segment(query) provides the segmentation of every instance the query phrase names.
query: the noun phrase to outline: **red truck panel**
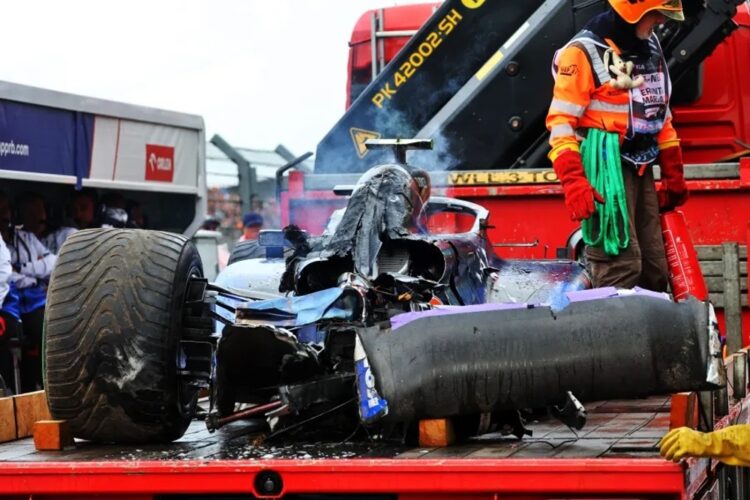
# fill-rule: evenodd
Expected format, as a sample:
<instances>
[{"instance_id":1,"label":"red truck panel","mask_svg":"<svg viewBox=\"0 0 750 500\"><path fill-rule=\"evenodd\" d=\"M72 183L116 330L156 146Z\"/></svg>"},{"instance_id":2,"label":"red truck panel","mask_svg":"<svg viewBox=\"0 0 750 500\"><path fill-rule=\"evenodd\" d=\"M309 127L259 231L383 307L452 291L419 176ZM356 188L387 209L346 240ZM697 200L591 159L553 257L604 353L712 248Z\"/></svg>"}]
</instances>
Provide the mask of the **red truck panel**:
<instances>
[{"instance_id":1,"label":"red truck panel","mask_svg":"<svg viewBox=\"0 0 750 500\"><path fill-rule=\"evenodd\" d=\"M685 161L689 163L705 163L716 162L741 152L750 150L750 94L747 83L750 79L750 16L747 3L739 6L734 20L740 28L723 42L704 63L702 94L698 100L688 105L673 106L674 122L682 141ZM347 108L351 103L352 79L361 84L370 82L372 60L370 43L372 10L360 16L351 37L347 91ZM384 10L385 30L416 30L425 22L439 3L429 3L389 8ZM408 40L408 37L388 38L384 42L385 61L390 61Z\"/></svg>"},{"instance_id":2,"label":"red truck panel","mask_svg":"<svg viewBox=\"0 0 750 500\"><path fill-rule=\"evenodd\" d=\"M358 19L349 42L350 50L348 65L348 71L349 79L347 83L346 107L350 107L352 100L352 86L366 84L372 79L372 50L371 46L372 30L372 16L379 10L369 10ZM406 31L418 29L433 13L440 4L440 2L389 7L383 10L383 31ZM390 37L383 39L382 45L385 61L390 61L402 47L406 44L410 37Z\"/></svg>"},{"instance_id":3,"label":"red truck panel","mask_svg":"<svg viewBox=\"0 0 750 500\"><path fill-rule=\"evenodd\" d=\"M701 97L694 103L688 106L677 106L673 108L675 126L682 141L685 161L689 163L708 163L718 161L740 152L750 152L750 93L748 84L750 77L750 17L747 3L738 7L738 12L734 19L741 27L724 41L704 63L703 90Z\"/></svg>"},{"instance_id":4,"label":"red truck panel","mask_svg":"<svg viewBox=\"0 0 750 500\"><path fill-rule=\"evenodd\" d=\"M540 499L570 498L570 492L580 495L594 495L598 498L647 498L684 499L684 479L682 467L659 459L590 459L586 460L526 459L511 460L475 459L418 460L283 460L203 462L199 461L158 462L154 461L78 463L62 462L4 464L0 469L0 495L43 495L48 498L96 493L98 498L168 494L209 494L254 493L254 479L260 471L276 471L283 483L282 495L298 493L355 494L397 494L404 499L451 498L495 499L501 493L504 499Z\"/></svg>"}]
</instances>

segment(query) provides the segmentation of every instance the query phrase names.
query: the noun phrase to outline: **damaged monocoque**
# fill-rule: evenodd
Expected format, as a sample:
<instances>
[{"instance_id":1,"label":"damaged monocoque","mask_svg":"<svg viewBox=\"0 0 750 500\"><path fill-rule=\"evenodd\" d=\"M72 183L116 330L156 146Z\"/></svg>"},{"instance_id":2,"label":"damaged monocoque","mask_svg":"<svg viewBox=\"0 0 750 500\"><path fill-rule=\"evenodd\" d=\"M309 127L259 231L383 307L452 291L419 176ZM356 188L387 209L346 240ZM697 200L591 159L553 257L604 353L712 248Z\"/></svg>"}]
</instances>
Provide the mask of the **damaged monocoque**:
<instances>
[{"instance_id":1,"label":"damaged monocoque","mask_svg":"<svg viewBox=\"0 0 750 500\"><path fill-rule=\"evenodd\" d=\"M268 257L240 260L230 265L210 284L202 275L202 262L191 240L172 233L131 229L82 230L67 238L48 288L45 322L45 386L52 417L69 421L75 437L102 442L167 442L181 437L194 417L199 390L209 389L212 403L205 421L211 430L246 417L269 423L272 435L328 426L347 433L363 426L370 434L402 436L420 419L450 417L464 436L497 430L521 436L527 432L519 411L546 410L573 427L585 424L584 402L613 398L630 398L714 388L722 377L717 331L711 305L692 299L675 304L665 295L639 290L592 289L580 263L563 260L504 260L496 257L486 235L489 215L485 208L465 201L431 195L429 174L406 164L406 150L430 147L429 141L383 140L369 146L389 147L396 153L394 163L373 168L353 187L339 190L350 194L346 207L333 214L323 235L312 237L295 227L260 233ZM502 228L502 214L493 214L496 224Z\"/></svg>"},{"instance_id":2,"label":"damaged monocoque","mask_svg":"<svg viewBox=\"0 0 750 500\"><path fill-rule=\"evenodd\" d=\"M311 238L294 226L261 235L263 245L287 245L285 260L245 261L231 265L216 283L236 295L219 294L215 308L227 323L218 346L215 401L218 412L208 422L215 427L238 416L264 415L277 431L357 408L362 424L403 424L429 418L458 417L471 423L471 432L485 432L500 427L521 436L525 432L517 410L546 408L565 422L579 428L585 423L584 402L613 398L632 398L715 387L720 381L717 331L711 306L693 299L674 304L666 295L640 290L591 289L584 270L578 262L560 260L510 261L496 258L486 235L489 213L481 206L461 200L430 196L429 174L405 164L405 149L429 147L428 141L383 141L371 145L394 148L397 162L370 169L352 190L346 208L334 214L323 236ZM265 288L253 282L253 270L265 266ZM244 412L234 413L237 402L260 404ZM277 297L249 301L242 296L267 297L278 289Z\"/></svg>"}]
</instances>

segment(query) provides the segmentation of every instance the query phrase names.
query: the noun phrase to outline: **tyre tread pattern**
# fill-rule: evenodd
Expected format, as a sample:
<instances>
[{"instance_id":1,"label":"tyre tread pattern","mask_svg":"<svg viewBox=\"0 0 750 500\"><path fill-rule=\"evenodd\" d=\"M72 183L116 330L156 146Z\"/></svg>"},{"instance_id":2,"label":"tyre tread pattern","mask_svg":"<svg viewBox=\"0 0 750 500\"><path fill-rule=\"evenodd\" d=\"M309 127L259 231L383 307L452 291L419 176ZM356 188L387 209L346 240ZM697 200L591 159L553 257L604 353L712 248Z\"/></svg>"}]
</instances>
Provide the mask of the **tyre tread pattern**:
<instances>
[{"instance_id":1,"label":"tyre tread pattern","mask_svg":"<svg viewBox=\"0 0 750 500\"><path fill-rule=\"evenodd\" d=\"M179 346L179 297L184 296L187 269L201 262L188 238L167 232L117 229L82 230L70 236L61 249L49 286L45 322L45 385L52 418L68 420L76 437L102 442L138 442L171 441L183 434L192 416L191 404L185 405L180 393L177 371L177 354Z\"/></svg>"}]
</instances>

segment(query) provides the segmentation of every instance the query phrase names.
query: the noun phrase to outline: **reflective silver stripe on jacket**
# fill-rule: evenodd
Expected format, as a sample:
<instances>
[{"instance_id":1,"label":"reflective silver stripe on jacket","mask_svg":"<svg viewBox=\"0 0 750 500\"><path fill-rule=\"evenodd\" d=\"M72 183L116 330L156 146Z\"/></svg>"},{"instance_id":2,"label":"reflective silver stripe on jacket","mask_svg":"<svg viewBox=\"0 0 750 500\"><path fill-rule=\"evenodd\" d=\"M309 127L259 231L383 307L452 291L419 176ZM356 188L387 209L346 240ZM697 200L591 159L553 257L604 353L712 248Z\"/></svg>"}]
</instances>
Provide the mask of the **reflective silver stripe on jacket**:
<instances>
[{"instance_id":1,"label":"reflective silver stripe on jacket","mask_svg":"<svg viewBox=\"0 0 750 500\"><path fill-rule=\"evenodd\" d=\"M593 111L597 111L619 113L623 113L628 114L630 110L629 104L614 104L606 102L596 99L592 99L592 100L587 108Z\"/></svg>"},{"instance_id":2,"label":"reflective silver stripe on jacket","mask_svg":"<svg viewBox=\"0 0 750 500\"><path fill-rule=\"evenodd\" d=\"M575 132L573 128L568 124L559 124L553 126L550 131L550 136L552 140L559 137L570 136L574 136Z\"/></svg>"},{"instance_id":3,"label":"reflective silver stripe on jacket","mask_svg":"<svg viewBox=\"0 0 750 500\"><path fill-rule=\"evenodd\" d=\"M609 72L605 67L604 63L598 51L597 46L594 42L586 38L581 38L574 40L584 46L588 54L594 71L599 81L599 86L608 83L612 78Z\"/></svg>"},{"instance_id":4,"label":"reflective silver stripe on jacket","mask_svg":"<svg viewBox=\"0 0 750 500\"><path fill-rule=\"evenodd\" d=\"M551 103L550 108L551 110L555 110L563 113L577 117L582 117L584 113L586 108L583 106L567 101L558 98L554 98Z\"/></svg>"}]
</instances>

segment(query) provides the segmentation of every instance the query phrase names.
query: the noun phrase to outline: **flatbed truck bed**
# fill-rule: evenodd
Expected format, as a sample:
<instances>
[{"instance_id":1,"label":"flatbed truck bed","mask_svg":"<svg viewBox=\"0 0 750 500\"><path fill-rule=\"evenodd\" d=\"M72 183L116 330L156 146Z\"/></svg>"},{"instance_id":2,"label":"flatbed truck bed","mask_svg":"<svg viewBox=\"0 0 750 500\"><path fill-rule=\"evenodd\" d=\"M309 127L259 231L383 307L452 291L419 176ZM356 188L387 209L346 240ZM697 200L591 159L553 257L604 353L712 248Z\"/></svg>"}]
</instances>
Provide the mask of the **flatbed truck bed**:
<instances>
[{"instance_id":1,"label":"flatbed truck bed","mask_svg":"<svg viewBox=\"0 0 750 500\"><path fill-rule=\"evenodd\" d=\"M213 433L207 430L204 422L197 420L193 422L184 436L173 443L129 446L97 444L78 440L75 449L55 452L35 451L33 439L28 438L0 445L0 462L99 461L163 460L228 460L290 458L296 459L387 458L405 459L426 458L592 458L608 457L629 458L658 458L657 442L669 428L670 410L669 398L659 397L643 400L599 402L587 407L589 414L586 426L580 431L573 431L558 420L546 417L527 424L533 435L519 440L514 437L491 434L473 438L467 443L441 448L425 448L379 442L356 441L312 443L286 440L261 443L257 426L248 421L229 424Z\"/></svg>"},{"instance_id":2,"label":"flatbed truck bed","mask_svg":"<svg viewBox=\"0 0 750 500\"><path fill-rule=\"evenodd\" d=\"M202 421L194 421L184 436L173 443L157 445L101 445L78 440L74 449L54 452L36 452L31 437L0 445L0 495L61 495L108 495L112 498L144 498L161 494L203 495L246 494L274 498L295 494L364 495L381 495L385 498L434 498L438 490L444 498L507 498L519 499L570 498L570 493L608 498L694 498L716 471L716 464L707 459L691 460L686 464L673 464L659 457L657 443L670 427L670 397L656 397L643 400L606 401L587 405L588 421L584 429L574 432L559 421L546 417L526 424L534 434L521 440L493 433L445 448L424 448L372 441L320 442L276 441L262 443L259 430L252 422L235 422L211 434ZM749 421L746 399L733 406L724 424ZM263 494L263 477L280 481L281 493Z\"/></svg>"}]
</instances>

